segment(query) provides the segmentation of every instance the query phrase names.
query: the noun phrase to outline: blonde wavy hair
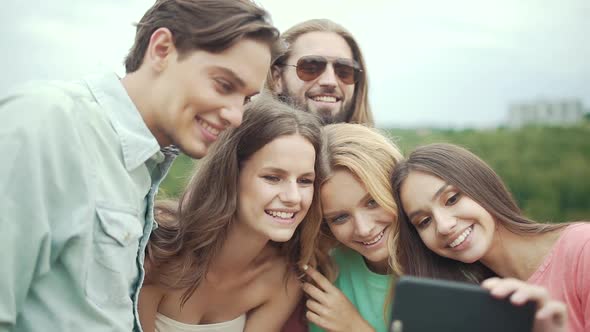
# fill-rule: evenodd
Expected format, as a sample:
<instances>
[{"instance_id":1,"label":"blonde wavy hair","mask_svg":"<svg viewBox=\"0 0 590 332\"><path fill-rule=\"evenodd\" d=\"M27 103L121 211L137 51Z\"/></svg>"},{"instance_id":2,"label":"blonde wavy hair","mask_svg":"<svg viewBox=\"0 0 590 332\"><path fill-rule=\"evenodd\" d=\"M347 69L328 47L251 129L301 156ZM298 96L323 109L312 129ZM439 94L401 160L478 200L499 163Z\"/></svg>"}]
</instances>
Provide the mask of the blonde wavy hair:
<instances>
[{"instance_id":1,"label":"blonde wavy hair","mask_svg":"<svg viewBox=\"0 0 590 332\"><path fill-rule=\"evenodd\" d=\"M330 179L336 170L341 169L347 170L365 186L368 192L377 203L389 213L395 216L396 220L391 227L391 236L389 241L397 242L398 227L397 220L398 208L393 198L390 177L394 168L403 158L402 154L396 145L381 132L377 129L367 127L359 124L340 123L325 126L322 130L323 149L321 154L320 171L320 186ZM327 223L322 220L318 240L319 244L316 253L318 264L325 275L333 282L337 274L335 264L331 259L329 253L339 243L331 232ZM395 275L399 274L397 263L393 264L391 273Z\"/></svg>"}]
</instances>

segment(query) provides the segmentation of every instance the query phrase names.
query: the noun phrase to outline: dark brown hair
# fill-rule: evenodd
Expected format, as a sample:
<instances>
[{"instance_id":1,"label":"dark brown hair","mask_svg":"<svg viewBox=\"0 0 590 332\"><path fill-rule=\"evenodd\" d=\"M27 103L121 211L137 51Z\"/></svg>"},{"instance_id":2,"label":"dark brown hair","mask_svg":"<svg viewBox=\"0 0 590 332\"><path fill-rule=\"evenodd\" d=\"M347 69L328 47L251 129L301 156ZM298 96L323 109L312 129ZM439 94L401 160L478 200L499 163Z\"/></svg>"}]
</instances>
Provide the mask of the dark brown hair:
<instances>
[{"instance_id":1,"label":"dark brown hair","mask_svg":"<svg viewBox=\"0 0 590 332\"><path fill-rule=\"evenodd\" d=\"M459 146L448 144L431 144L417 148L411 153L407 159L396 166L392 176L392 186L394 190L394 196L400 210L399 220L400 230L397 248L390 247L390 253L396 256L405 274L435 278L458 280L478 283L491 276L496 274L479 262L469 264L439 256L427 248L421 239L415 228L410 222L401 202L400 190L405 180L411 172L418 171L433 175L441 179L478 203L489 213L497 223L513 233L522 235L543 233L562 228L566 224L542 224L524 217L511 194L499 176L481 159L469 151Z\"/></svg>"},{"instance_id":2,"label":"dark brown hair","mask_svg":"<svg viewBox=\"0 0 590 332\"><path fill-rule=\"evenodd\" d=\"M316 153L320 152L321 147L319 118L312 114L298 111L268 96L259 96L246 106L243 122L239 128L224 130L205 158L200 161L194 174L180 199L180 204L172 202L159 202L156 208L156 219L160 225L152 234L147 248L146 263L148 265L147 282L173 289L187 289L182 298L183 304L192 295L205 276L209 266L222 246L235 217L238 201L238 185L240 170L243 163L264 146L278 137L297 134L303 137L313 145ZM320 211L318 199L318 187L314 182L314 198L307 214L290 240L284 243L273 243L288 262L290 269L295 271L304 264L315 265L313 252L320 221ZM319 156L316 156L315 172L317 173Z\"/></svg>"},{"instance_id":3,"label":"dark brown hair","mask_svg":"<svg viewBox=\"0 0 590 332\"><path fill-rule=\"evenodd\" d=\"M367 70L363 55L357 42L350 32L340 25L328 19L312 19L298 24L285 31L280 39L283 48L276 48L272 55L272 61L273 65L267 79L266 88L272 91L272 88L275 84L272 73L272 71L282 71L280 64L284 63L289 57L292 51L292 46L300 36L312 32L331 32L336 34L344 39L351 49L354 60L359 64L360 68L363 72L358 82L356 82L353 96L353 111L349 118L345 122L363 124L369 126L374 126L374 121L368 99L368 83Z\"/></svg>"},{"instance_id":4,"label":"dark brown hair","mask_svg":"<svg viewBox=\"0 0 590 332\"><path fill-rule=\"evenodd\" d=\"M150 41L151 35L159 28L163 27L169 29L173 36L175 46L181 56L198 49L216 53L223 51L230 47L243 38L249 38L265 42L272 46L279 36L279 32L272 24L268 13L249 0L157 0L155 4L147 11L137 25L135 42L125 60L126 73L136 72L141 65Z\"/></svg>"}]
</instances>

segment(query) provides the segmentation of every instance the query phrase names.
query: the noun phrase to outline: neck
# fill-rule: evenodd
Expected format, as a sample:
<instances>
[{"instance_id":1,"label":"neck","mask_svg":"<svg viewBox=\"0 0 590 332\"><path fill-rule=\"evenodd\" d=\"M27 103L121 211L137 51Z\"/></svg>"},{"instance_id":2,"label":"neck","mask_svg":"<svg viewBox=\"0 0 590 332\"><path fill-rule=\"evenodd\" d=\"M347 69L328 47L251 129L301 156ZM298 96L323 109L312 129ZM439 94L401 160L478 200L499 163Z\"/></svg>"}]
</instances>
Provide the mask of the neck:
<instances>
[{"instance_id":1,"label":"neck","mask_svg":"<svg viewBox=\"0 0 590 332\"><path fill-rule=\"evenodd\" d=\"M384 261L374 262L370 261L363 257L363 259L365 263L369 270L375 273L379 274L384 275L388 274L389 270L389 264L388 259L382 260Z\"/></svg>"},{"instance_id":2,"label":"neck","mask_svg":"<svg viewBox=\"0 0 590 332\"><path fill-rule=\"evenodd\" d=\"M504 278L509 277L525 280L529 279L542 263L547 254L551 251L561 232L555 231L545 233L525 235L513 233L499 225L494 235L490 249L480 261L499 276Z\"/></svg>"},{"instance_id":3,"label":"neck","mask_svg":"<svg viewBox=\"0 0 590 332\"><path fill-rule=\"evenodd\" d=\"M121 83L140 114L143 120L158 142L161 147L167 146L171 144L164 135L161 134L156 124L155 115L154 110L159 107L152 98L157 95L148 83L149 82L153 82L154 78L150 77L141 68L134 72L127 74L121 79Z\"/></svg>"},{"instance_id":4,"label":"neck","mask_svg":"<svg viewBox=\"0 0 590 332\"><path fill-rule=\"evenodd\" d=\"M236 220L231 227L219 253L215 257L210 266L209 271L215 274L224 274L228 273L233 274L242 272L255 265L257 260L265 253L268 247L269 239L263 237L242 225Z\"/></svg>"}]
</instances>

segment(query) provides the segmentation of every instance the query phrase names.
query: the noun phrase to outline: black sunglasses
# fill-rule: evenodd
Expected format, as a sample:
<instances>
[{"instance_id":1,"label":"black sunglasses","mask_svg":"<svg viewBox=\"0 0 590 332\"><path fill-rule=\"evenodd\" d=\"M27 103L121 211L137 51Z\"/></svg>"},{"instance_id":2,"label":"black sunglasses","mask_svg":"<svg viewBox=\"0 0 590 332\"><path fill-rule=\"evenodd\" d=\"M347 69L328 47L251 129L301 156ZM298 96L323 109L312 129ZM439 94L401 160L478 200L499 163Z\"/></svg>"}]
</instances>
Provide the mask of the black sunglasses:
<instances>
[{"instance_id":1,"label":"black sunglasses","mask_svg":"<svg viewBox=\"0 0 590 332\"><path fill-rule=\"evenodd\" d=\"M296 67L296 72L299 78L304 81L310 81L319 77L326 69L328 63L332 63L335 73L342 82L349 85L357 82L360 78L362 71L356 61L344 58L337 58L314 55L310 55L308 56L303 56L298 60L296 65L286 64L282 64L285 66L289 66Z\"/></svg>"}]
</instances>

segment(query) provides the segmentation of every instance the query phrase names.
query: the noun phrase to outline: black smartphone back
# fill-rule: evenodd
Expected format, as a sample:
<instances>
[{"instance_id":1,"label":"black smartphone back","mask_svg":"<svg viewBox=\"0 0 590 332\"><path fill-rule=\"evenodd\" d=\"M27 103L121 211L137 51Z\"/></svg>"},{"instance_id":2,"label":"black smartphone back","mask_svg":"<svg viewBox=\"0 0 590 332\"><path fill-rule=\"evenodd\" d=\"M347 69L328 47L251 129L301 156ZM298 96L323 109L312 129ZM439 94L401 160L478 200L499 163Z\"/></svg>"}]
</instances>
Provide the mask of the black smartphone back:
<instances>
[{"instance_id":1,"label":"black smartphone back","mask_svg":"<svg viewBox=\"0 0 590 332\"><path fill-rule=\"evenodd\" d=\"M514 306L507 299L499 300L492 297L488 291L476 285L449 281L420 278L406 276L399 279L396 286L392 309L392 332L470 332L474 331L485 332L527 332L532 330L535 308L535 303L527 303L522 306Z\"/></svg>"}]
</instances>

